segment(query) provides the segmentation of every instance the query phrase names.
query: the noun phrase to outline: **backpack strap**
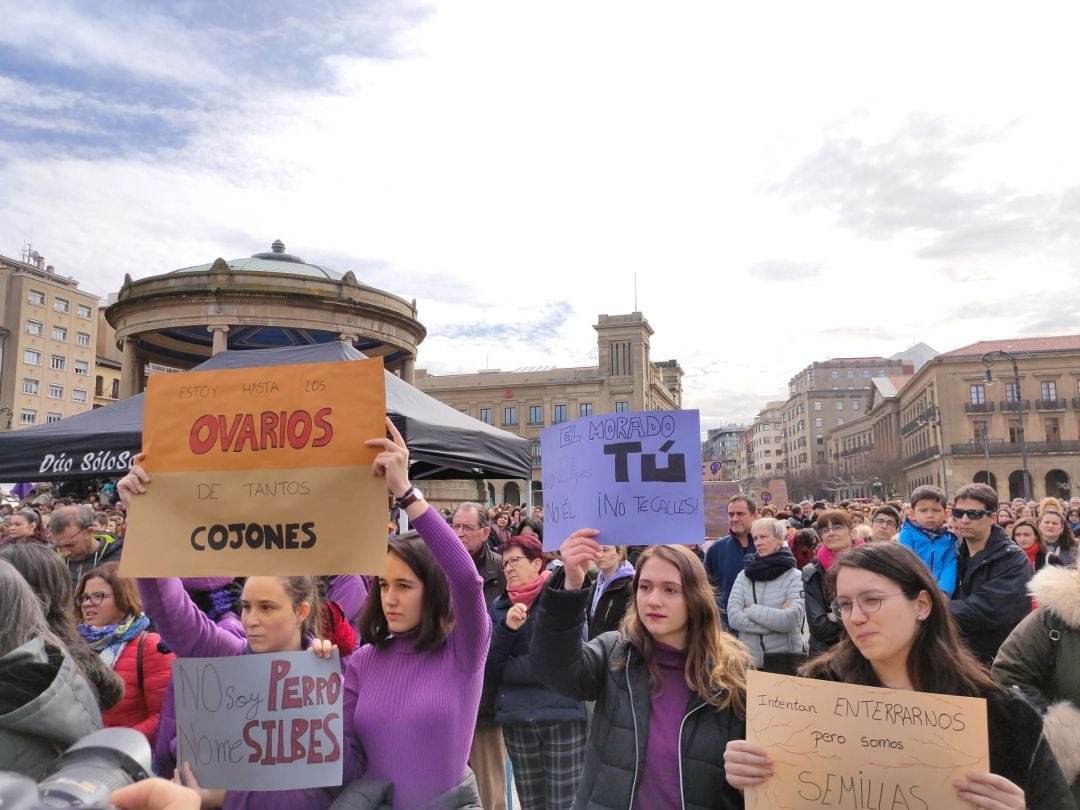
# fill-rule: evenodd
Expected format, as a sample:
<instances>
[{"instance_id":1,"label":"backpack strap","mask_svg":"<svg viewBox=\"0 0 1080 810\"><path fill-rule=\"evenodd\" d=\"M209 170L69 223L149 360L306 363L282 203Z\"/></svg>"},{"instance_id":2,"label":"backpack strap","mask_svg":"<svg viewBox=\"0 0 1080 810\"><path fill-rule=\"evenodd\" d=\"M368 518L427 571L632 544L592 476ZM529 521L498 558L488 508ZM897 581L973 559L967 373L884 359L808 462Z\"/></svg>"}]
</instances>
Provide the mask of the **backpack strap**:
<instances>
[{"instance_id":1,"label":"backpack strap","mask_svg":"<svg viewBox=\"0 0 1080 810\"><path fill-rule=\"evenodd\" d=\"M1049 663L1047 671L1052 674L1056 666L1060 644L1062 631L1065 626L1063 620L1055 613L1048 609L1043 612L1043 619L1048 628L1049 636L1051 644L1051 649Z\"/></svg>"},{"instance_id":2,"label":"backpack strap","mask_svg":"<svg viewBox=\"0 0 1080 810\"><path fill-rule=\"evenodd\" d=\"M143 657L143 651L145 640L148 634L144 631L140 634L137 646L137 683L141 696L144 692L144 680Z\"/></svg>"}]
</instances>

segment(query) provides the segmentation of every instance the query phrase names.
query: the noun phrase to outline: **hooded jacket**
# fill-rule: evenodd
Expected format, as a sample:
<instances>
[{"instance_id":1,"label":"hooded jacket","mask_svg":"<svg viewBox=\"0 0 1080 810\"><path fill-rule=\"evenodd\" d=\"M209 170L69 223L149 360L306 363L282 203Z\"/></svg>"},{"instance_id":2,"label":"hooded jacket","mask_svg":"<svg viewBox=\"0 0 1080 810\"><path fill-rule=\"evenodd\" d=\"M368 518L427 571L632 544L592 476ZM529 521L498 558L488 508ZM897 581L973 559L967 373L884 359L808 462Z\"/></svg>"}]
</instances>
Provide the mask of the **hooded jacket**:
<instances>
[{"instance_id":1,"label":"hooded jacket","mask_svg":"<svg viewBox=\"0 0 1080 810\"><path fill-rule=\"evenodd\" d=\"M594 609L587 614L588 636L590 640L605 632L617 630L626 611L633 594L633 586L634 568L625 563L615 572L613 579L607 581ZM592 606L596 590L600 585L598 577L589 590L589 605Z\"/></svg>"},{"instance_id":2,"label":"hooded jacket","mask_svg":"<svg viewBox=\"0 0 1080 810\"><path fill-rule=\"evenodd\" d=\"M965 541L960 544L958 556L958 581L956 591L948 606L961 631L962 636L975 656L987 666L991 665L1001 645L1016 625L1031 612L1031 600L1027 592L1027 585L1032 576L1031 565L1024 551L1007 537L1001 528L995 525L984 548L971 558Z\"/></svg>"},{"instance_id":3,"label":"hooded jacket","mask_svg":"<svg viewBox=\"0 0 1080 810\"><path fill-rule=\"evenodd\" d=\"M1074 800L1080 802L1080 660L1080 575L1074 570L1048 565L1031 580L1029 588L1040 608L1024 619L1003 643L993 664L992 675L1001 685L1018 687L1045 711L1044 733L1066 778L1071 783ZM1051 632L1059 633L1058 641L1053 641Z\"/></svg>"},{"instance_id":4,"label":"hooded jacket","mask_svg":"<svg viewBox=\"0 0 1080 810\"><path fill-rule=\"evenodd\" d=\"M0 759L0 770L14 771L35 778L68 747L86 735L103 727L96 698L90 685L80 674L72 659L59 649L46 645L44 639L38 638L21 645L0 659Z\"/></svg>"},{"instance_id":5,"label":"hooded jacket","mask_svg":"<svg viewBox=\"0 0 1080 810\"><path fill-rule=\"evenodd\" d=\"M916 524L909 519L905 519L899 533L899 543L914 551L927 566L936 580L939 587L947 596L952 596L956 588L957 576L957 560L958 538L944 526L936 530L927 529Z\"/></svg>"},{"instance_id":6,"label":"hooded jacket","mask_svg":"<svg viewBox=\"0 0 1080 810\"><path fill-rule=\"evenodd\" d=\"M550 687L575 700L597 701L586 751L583 775L573 810L601 810L634 807L645 765L651 707L651 689L648 670L641 652L617 632L606 633L588 642L581 641L588 591L556 590L550 582L540 597L531 653L536 674ZM679 736L679 773L683 807L687 810L730 809L744 808L743 795L724 780L723 751L728 740L745 738L745 722L730 709L716 710L692 692L684 715ZM612 663L625 660L625 667L613 671Z\"/></svg>"}]
</instances>

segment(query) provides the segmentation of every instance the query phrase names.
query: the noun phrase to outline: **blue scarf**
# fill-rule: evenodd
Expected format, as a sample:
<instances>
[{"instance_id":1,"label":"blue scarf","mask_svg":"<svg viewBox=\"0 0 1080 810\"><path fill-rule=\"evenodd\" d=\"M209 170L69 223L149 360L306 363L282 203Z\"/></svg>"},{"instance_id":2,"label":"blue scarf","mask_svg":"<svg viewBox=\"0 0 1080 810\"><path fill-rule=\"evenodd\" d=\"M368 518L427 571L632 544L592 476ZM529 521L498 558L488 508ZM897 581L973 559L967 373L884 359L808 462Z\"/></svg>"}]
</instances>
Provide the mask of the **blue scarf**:
<instances>
[{"instance_id":1,"label":"blue scarf","mask_svg":"<svg viewBox=\"0 0 1080 810\"><path fill-rule=\"evenodd\" d=\"M82 624L77 625L79 633L88 644L111 669L115 667L116 662L129 642L138 636L149 627L150 622L144 613L137 616L129 615L121 623L98 627Z\"/></svg>"}]
</instances>

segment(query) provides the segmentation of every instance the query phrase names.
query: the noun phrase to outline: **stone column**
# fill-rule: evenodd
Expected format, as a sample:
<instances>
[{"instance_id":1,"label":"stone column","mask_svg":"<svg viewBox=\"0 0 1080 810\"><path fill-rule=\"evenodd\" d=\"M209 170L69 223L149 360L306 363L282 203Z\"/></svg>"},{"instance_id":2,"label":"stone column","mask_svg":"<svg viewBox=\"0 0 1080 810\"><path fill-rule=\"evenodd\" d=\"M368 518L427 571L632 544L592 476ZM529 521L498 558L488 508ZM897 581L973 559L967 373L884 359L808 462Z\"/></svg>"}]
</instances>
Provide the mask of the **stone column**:
<instances>
[{"instance_id":1,"label":"stone column","mask_svg":"<svg viewBox=\"0 0 1080 810\"><path fill-rule=\"evenodd\" d=\"M119 398L123 399L140 393L143 373L142 365L137 346L137 341L133 336L123 340L122 355L122 363L119 394Z\"/></svg>"},{"instance_id":2,"label":"stone column","mask_svg":"<svg viewBox=\"0 0 1080 810\"><path fill-rule=\"evenodd\" d=\"M229 326L208 326L207 329L211 332L213 336L212 355L215 355L228 349L227 340L227 334L229 330Z\"/></svg>"},{"instance_id":3,"label":"stone column","mask_svg":"<svg viewBox=\"0 0 1080 810\"><path fill-rule=\"evenodd\" d=\"M415 355L405 355L402 361L401 376L403 380L411 385L415 385Z\"/></svg>"}]
</instances>

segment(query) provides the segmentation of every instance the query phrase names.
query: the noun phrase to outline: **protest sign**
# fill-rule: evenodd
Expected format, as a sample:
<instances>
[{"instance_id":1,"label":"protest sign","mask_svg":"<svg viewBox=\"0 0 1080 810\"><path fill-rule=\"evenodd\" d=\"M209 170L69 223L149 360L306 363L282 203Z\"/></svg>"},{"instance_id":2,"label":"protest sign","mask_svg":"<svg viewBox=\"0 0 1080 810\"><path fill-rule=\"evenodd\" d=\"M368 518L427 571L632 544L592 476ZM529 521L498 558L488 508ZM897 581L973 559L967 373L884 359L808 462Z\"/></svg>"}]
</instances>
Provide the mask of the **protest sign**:
<instances>
[{"instance_id":1,"label":"protest sign","mask_svg":"<svg viewBox=\"0 0 1080 810\"><path fill-rule=\"evenodd\" d=\"M212 658L177 658L173 663L173 685L177 715L177 763L189 763L199 785L204 788L243 790L298 789L341 785L343 769L342 677L337 649L330 659L320 659L310 652L271 653Z\"/></svg>"},{"instance_id":2,"label":"protest sign","mask_svg":"<svg viewBox=\"0 0 1080 810\"><path fill-rule=\"evenodd\" d=\"M730 498L740 492L738 483L727 481L703 481L706 536L710 538L719 538L729 533L728 503Z\"/></svg>"},{"instance_id":3,"label":"protest sign","mask_svg":"<svg viewBox=\"0 0 1080 810\"><path fill-rule=\"evenodd\" d=\"M547 549L556 549L570 532L579 528L594 528L602 532L597 541L607 544L696 544L704 541L699 411L687 410L595 415L550 427L541 432L542 470Z\"/></svg>"},{"instance_id":4,"label":"protest sign","mask_svg":"<svg viewBox=\"0 0 1080 810\"><path fill-rule=\"evenodd\" d=\"M364 445L364 439L385 437L385 392L381 359L155 375L150 378L146 399L143 433L144 464L152 479L145 494L133 498L120 572L131 577L225 576L378 573L385 560L388 512L386 481L370 472L377 451Z\"/></svg>"},{"instance_id":5,"label":"protest sign","mask_svg":"<svg viewBox=\"0 0 1080 810\"><path fill-rule=\"evenodd\" d=\"M724 480L726 476L723 462L714 460L711 461L703 460L702 465L702 476L704 481L717 481Z\"/></svg>"},{"instance_id":6,"label":"protest sign","mask_svg":"<svg viewBox=\"0 0 1080 810\"><path fill-rule=\"evenodd\" d=\"M774 774L763 785L745 790L746 809L839 807L844 808L906 808L912 810L959 810L970 806L958 799L952 783L969 772L989 773L987 710L983 699L851 685L749 671L747 698L747 740L764 747L773 761Z\"/></svg>"},{"instance_id":7,"label":"protest sign","mask_svg":"<svg viewBox=\"0 0 1080 810\"><path fill-rule=\"evenodd\" d=\"M784 509L789 502L788 490L786 481L781 478L774 478L769 481L767 492L768 491L771 497L770 502L778 509Z\"/></svg>"}]
</instances>

